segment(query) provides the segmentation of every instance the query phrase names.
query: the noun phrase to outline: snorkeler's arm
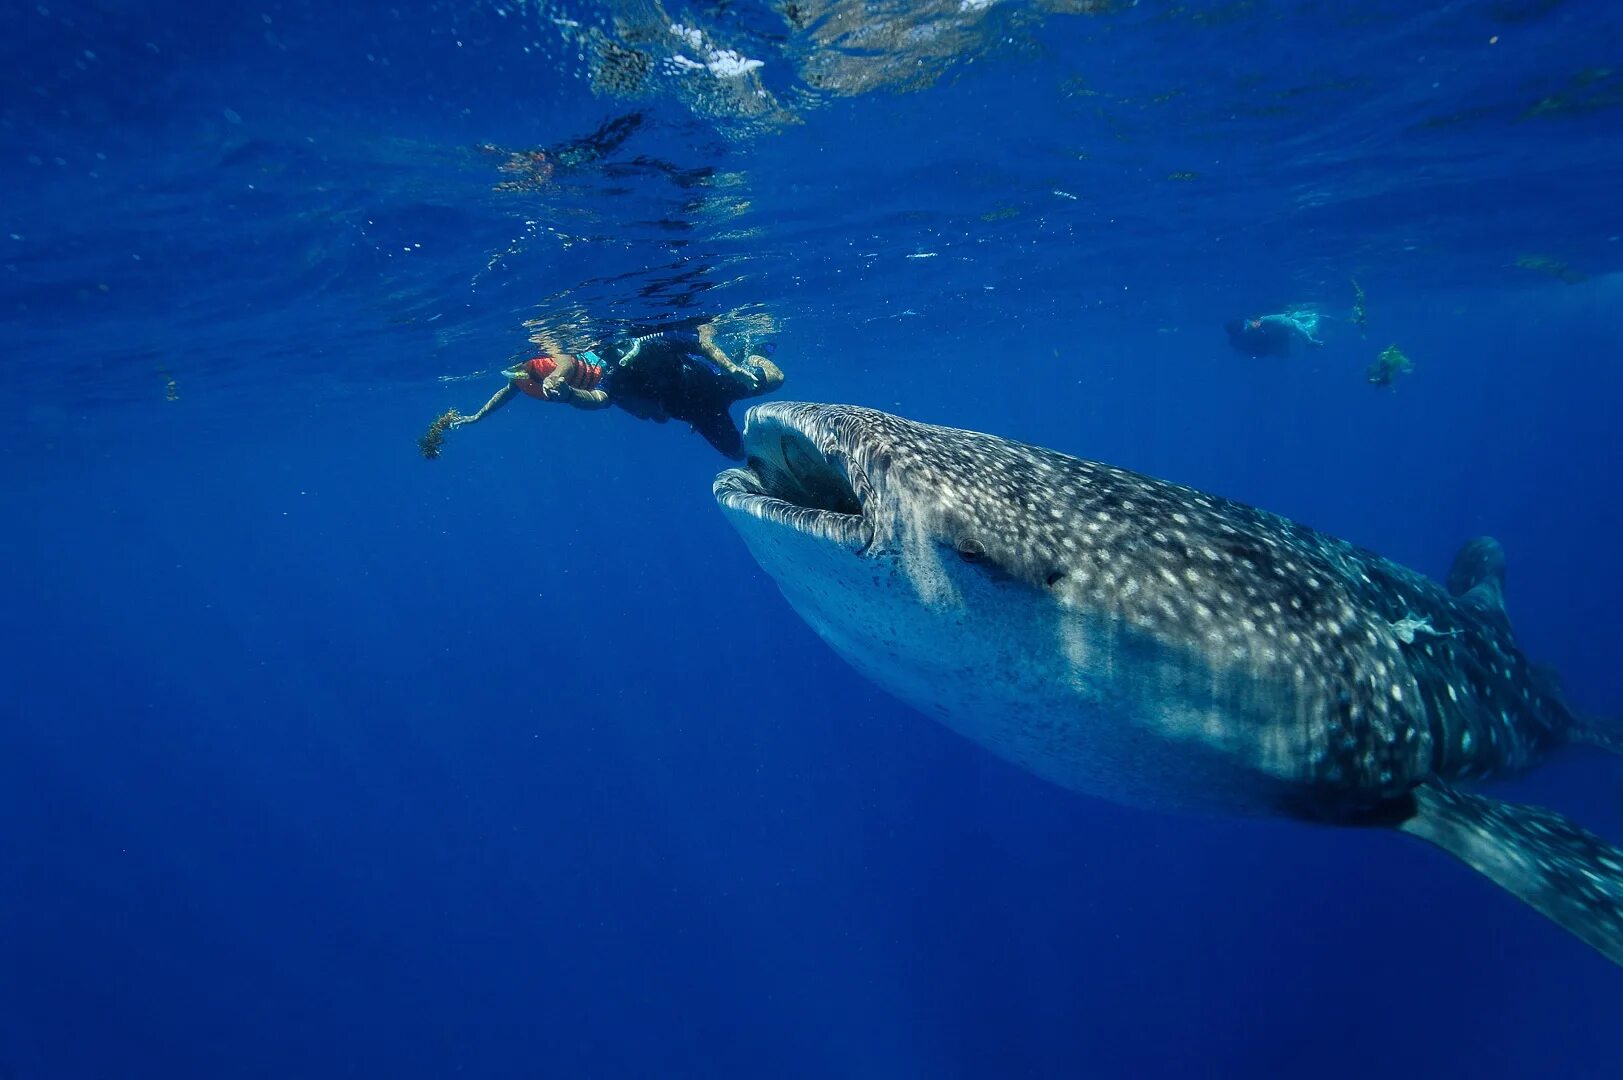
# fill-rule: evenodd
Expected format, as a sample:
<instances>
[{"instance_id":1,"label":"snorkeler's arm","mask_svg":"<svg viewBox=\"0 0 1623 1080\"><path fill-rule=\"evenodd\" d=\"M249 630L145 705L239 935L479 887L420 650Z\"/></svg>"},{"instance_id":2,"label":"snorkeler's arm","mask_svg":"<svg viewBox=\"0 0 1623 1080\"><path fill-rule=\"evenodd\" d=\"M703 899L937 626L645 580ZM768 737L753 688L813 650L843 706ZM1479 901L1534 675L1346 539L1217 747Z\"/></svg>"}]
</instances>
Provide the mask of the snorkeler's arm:
<instances>
[{"instance_id":1,"label":"snorkeler's arm","mask_svg":"<svg viewBox=\"0 0 1623 1080\"><path fill-rule=\"evenodd\" d=\"M517 392L510 381L498 391L474 414L458 418L451 426L458 427L480 421L506 404Z\"/></svg>"},{"instance_id":2,"label":"snorkeler's arm","mask_svg":"<svg viewBox=\"0 0 1623 1080\"><path fill-rule=\"evenodd\" d=\"M576 358L562 353L556 360L557 368L543 381L543 391L549 400L570 404L578 408L591 410L605 407L609 402L608 393L603 389L582 390L572 387L568 381L577 364L582 363Z\"/></svg>"},{"instance_id":3,"label":"snorkeler's arm","mask_svg":"<svg viewBox=\"0 0 1623 1080\"><path fill-rule=\"evenodd\" d=\"M579 361L565 354L555 360L558 366L542 383L543 393L549 401L566 404L585 409L596 409L607 403L607 393L600 390L584 391L573 387L567 382Z\"/></svg>"}]
</instances>

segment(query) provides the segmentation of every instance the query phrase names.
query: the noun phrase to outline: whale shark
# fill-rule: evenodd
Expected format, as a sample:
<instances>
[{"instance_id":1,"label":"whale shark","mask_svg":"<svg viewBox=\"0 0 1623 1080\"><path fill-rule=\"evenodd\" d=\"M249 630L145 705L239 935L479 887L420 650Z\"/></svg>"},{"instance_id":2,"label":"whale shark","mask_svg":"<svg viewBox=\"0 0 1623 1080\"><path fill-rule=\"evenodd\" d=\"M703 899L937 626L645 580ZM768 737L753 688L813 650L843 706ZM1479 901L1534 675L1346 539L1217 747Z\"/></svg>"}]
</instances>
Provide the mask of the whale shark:
<instances>
[{"instance_id":1,"label":"whale shark","mask_svg":"<svg viewBox=\"0 0 1623 1080\"><path fill-rule=\"evenodd\" d=\"M1482 537L1465 544L1443 584L1373 553L1277 515L1163 480L983 433L926 424L856 406L775 402L750 408L744 432L746 463L715 478L715 499L794 610L858 672L902 700L1021 767L1067 789L1127 804L1180 811L1280 817L1321 825L1383 828L1417 837L1454 856L1623 966L1623 851L1553 811L1497 800L1470 787L1529 771L1566 743L1584 743L1623 753L1623 733L1569 708L1554 677L1525 658L1515 641L1503 601L1505 558L1498 542Z\"/></svg>"}]
</instances>

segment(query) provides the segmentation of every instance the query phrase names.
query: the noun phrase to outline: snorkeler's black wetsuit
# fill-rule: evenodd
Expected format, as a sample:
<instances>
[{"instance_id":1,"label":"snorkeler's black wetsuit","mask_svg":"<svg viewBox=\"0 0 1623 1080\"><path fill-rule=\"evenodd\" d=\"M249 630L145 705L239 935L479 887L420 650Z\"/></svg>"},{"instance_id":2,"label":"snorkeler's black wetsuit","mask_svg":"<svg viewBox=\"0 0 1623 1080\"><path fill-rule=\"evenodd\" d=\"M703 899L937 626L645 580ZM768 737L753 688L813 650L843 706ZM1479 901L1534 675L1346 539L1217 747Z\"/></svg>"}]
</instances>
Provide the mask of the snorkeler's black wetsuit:
<instances>
[{"instance_id":1,"label":"snorkeler's black wetsuit","mask_svg":"<svg viewBox=\"0 0 1623 1080\"><path fill-rule=\"evenodd\" d=\"M723 455L735 461L743 458L741 433L728 412L731 403L750 394L753 388L742 385L738 377L718 365L701 349L697 335L689 331L670 331L617 342L608 369L607 387L611 403L638 417L662 422L671 417L688 423Z\"/></svg>"}]
</instances>

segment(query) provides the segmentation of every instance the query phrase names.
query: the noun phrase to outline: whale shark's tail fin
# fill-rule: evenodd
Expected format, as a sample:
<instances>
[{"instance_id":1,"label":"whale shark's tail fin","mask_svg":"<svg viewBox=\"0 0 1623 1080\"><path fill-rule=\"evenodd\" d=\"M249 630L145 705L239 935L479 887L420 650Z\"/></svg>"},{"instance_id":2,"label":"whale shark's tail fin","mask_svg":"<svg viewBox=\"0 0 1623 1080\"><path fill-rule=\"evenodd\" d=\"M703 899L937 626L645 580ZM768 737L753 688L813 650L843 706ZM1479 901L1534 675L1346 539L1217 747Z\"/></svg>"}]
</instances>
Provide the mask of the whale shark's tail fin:
<instances>
[{"instance_id":1,"label":"whale shark's tail fin","mask_svg":"<svg viewBox=\"0 0 1623 1080\"><path fill-rule=\"evenodd\" d=\"M1438 784L1426 784L1413 791L1417 810L1397 828L1444 849L1571 932L1618 965L1623 966L1623 852L1555 812L1458 792Z\"/></svg>"}]
</instances>

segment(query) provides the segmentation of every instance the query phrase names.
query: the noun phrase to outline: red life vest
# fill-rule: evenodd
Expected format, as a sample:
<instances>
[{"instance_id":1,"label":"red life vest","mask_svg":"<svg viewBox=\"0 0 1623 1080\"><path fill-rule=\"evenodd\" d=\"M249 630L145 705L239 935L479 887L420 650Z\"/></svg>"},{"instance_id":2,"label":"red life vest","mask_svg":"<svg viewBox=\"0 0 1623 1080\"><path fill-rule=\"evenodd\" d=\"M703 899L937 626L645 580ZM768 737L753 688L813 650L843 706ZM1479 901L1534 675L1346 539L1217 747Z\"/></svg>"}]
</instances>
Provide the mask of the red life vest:
<instances>
[{"instance_id":1,"label":"red life vest","mask_svg":"<svg viewBox=\"0 0 1623 1080\"><path fill-rule=\"evenodd\" d=\"M514 380L514 384L524 393L535 398L545 400L543 381L557 370L558 365L552 357L540 356L526 361L522 369L529 377ZM576 359L570 369L565 381L574 389L584 391L594 390L603 379L604 367Z\"/></svg>"}]
</instances>

